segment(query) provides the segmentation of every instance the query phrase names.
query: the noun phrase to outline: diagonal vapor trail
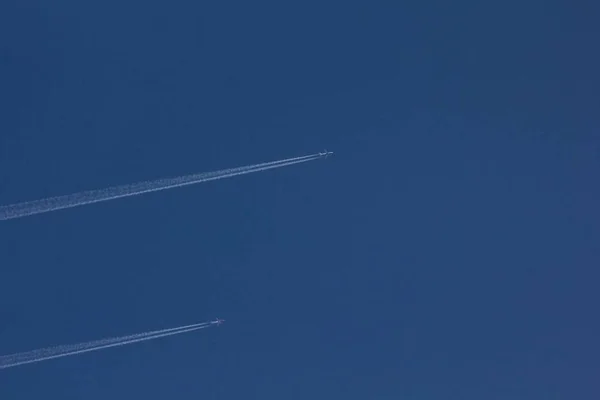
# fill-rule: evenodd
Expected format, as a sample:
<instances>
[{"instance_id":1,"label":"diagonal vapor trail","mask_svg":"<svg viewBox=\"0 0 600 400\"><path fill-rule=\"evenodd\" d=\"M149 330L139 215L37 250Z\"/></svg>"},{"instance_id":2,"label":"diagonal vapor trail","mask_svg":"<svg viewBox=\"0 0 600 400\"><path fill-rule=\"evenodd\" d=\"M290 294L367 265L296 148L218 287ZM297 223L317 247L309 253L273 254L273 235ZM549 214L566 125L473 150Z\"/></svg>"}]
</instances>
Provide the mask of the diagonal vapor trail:
<instances>
[{"instance_id":1,"label":"diagonal vapor trail","mask_svg":"<svg viewBox=\"0 0 600 400\"><path fill-rule=\"evenodd\" d=\"M320 153L310 155L263 163L211 172L188 175L172 178L168 178L123 185L60 196L2 206L0 206L0 220L7 220L79 206L158 191L241 175L283 167L315 160L324 156Z\"/></svg>"},{"instance_id":2,"label":"diagonal vapor trail","mask_svg":"<svg viewBox=\"0 0 600 400\"><path fill-rule=\"evenodd\" d=\"M124 336L104 339L89 342L51 347L15 354L0 357L0 369L10 368L21 365L35 363L47 360L64 357L126 345L194 331L207 328L215 324L208 321L208 323L201 323L178 327Z\"/></svg>"}]
</instances>

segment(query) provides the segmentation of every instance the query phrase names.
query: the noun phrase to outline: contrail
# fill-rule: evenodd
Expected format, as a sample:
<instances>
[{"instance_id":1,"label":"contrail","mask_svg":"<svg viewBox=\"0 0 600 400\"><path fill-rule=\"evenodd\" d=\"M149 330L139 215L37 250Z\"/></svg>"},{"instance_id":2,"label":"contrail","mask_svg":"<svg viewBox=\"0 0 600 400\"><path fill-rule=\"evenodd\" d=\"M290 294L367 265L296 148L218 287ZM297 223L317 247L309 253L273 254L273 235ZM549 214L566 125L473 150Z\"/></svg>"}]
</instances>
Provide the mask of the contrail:
<instances>
[{"instance_id":1,"label":"contrail","mask_svg":"<svg viewBox=\"0 0 600 400\"><path fill-rule=\"evenodd\" d=\"M14 367L20 365L40 362L51 359L75 355L139 342L152 340L163 337L204 329L217 324L216 322L207 322L166 329L141 333L130 335L103 339L76 344L56 346L4 356L0 356L0 369Z\"/></svg>"},{"instance_id":2,"label":"contrail","mask_svg":"<svg viewBox=\"0 0 600 400\"><path fill-rule=\"evenodd\" d=\"M102 189L93 190L32 201L0 206L0 220L7 220L89 204L152 192L221 179L297 164L326 157L326 152L310 155L252 165L209 172L155 180L123 185Z\"/></svg>"}]
</instances>

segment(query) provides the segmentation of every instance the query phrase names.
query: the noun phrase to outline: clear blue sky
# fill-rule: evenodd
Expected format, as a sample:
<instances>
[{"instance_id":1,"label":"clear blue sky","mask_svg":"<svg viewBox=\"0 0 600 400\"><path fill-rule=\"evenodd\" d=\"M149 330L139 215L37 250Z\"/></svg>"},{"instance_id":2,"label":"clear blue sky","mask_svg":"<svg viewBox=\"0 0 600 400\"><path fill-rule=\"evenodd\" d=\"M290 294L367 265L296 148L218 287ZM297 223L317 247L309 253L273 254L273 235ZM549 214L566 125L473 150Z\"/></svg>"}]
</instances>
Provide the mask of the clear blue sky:
<instances>
[{"instance_id":1,"label":"clear blue sky","mask_svg":"<svg viewBox=\"0 0 600 400\"><path fill-rule=\"evenodd\" d=\"M598 399L600 395L599 339L600 191L598 5L552 1L306 2L256 1L1 1L0 8L0 205L150 179L225 168L328 150L336 151L330 159L238 178L0 223L0 354L168 327L221 317L228 321L221 327L153 342L5 370L0 373L0 399L357 399Z\"/></svg>"}]
</instances>

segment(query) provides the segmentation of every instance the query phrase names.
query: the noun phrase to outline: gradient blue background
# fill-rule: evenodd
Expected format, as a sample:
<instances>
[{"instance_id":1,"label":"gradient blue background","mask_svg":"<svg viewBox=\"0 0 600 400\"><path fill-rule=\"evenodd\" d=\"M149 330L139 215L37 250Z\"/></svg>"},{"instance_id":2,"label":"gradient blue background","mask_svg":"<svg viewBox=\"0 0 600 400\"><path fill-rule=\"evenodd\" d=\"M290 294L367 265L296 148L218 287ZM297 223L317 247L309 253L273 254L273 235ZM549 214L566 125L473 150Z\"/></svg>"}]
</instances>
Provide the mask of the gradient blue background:
<instances>
[{"instance_id":1,"label":"gradient blue background","mask_svg":"<svg viewBox=\"0 0 600 400\"><path fill-rule=\"evenodd\" d=\"M264 173L0 223L0 354L168 327L221 317L228 321L221 327L153 342L0 371L0 399L497 399L598 399L600 395L600 324L598 320L600 247L599 30L597 5L554 1L304 2L258 1L1 1L0 9L0 205L143 180L219 169L331 150L333 158Z\"/></svg>"}]
</instances>

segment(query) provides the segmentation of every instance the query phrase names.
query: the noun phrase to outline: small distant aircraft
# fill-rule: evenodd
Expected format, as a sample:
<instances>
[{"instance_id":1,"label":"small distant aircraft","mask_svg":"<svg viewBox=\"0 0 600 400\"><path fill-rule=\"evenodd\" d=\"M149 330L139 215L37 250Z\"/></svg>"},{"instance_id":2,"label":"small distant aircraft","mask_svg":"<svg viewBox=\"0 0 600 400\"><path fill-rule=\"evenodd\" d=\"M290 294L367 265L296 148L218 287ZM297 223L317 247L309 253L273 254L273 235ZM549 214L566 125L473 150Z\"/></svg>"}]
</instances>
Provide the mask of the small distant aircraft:
<instances>
[{"instance_id":1,"label":"small distant aircraft","mask_svg":"<svg viewBox=\"0 0 600 400\"><path fill-rule=\"evenodd\" d=\"M329 156L333 154L333 152L329 152L326 150L322 151L324 152L319 152L319 156L327 158Z\"/></svg>"},{"instance_id":2,"label":"small distant aircraft","mask_svg":"<svg viewBox=\"0 0 600 400\"><path fill-rule=\"evenodd\" d=\"M214 321L212 321L212 324L220 325L225 321L223 320L218 318Z\"/></svg>"}]
</instances>

